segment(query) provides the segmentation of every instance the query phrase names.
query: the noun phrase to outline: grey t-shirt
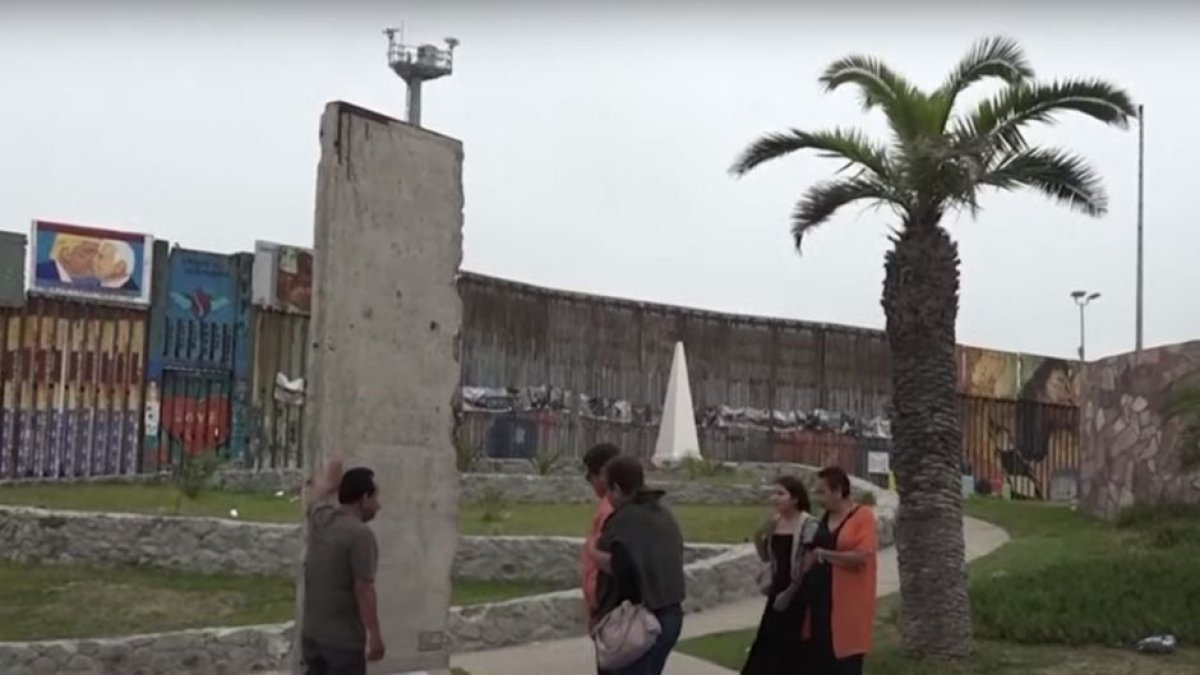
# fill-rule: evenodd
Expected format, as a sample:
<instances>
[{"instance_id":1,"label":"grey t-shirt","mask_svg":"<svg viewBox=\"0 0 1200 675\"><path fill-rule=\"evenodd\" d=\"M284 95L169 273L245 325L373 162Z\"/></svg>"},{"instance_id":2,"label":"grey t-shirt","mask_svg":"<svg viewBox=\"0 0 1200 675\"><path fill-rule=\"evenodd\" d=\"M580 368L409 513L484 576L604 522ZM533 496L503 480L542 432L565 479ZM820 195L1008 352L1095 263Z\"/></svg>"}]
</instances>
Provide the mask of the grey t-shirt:
<instances>
[{"instance_id":1,"label":"grey t-shirt","mask_svg":"<svg viewBox=\"0 0 1200 675\"><path fill-rule=\"evenodd\" d=\"M353 649L366 649L366 631L359 614L354 588L356 582L374 582L378 555L375 536L369 527L356 517L331 504L321 503L308 507L308 543L304 566L304 608L303 637L325 646Z\"/></svg>"}]
</instances>

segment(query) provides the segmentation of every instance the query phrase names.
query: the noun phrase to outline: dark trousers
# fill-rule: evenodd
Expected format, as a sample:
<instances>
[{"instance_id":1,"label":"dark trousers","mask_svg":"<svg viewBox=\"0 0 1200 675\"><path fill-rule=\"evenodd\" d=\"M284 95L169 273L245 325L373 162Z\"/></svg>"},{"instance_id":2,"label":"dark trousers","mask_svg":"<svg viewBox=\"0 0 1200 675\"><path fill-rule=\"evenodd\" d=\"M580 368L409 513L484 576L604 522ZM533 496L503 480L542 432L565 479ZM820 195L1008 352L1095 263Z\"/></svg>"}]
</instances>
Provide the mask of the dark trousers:
<instances>
[{"instance_id":1,"label":"dark trousers","mask_svg":"<svg viewBox=\"0 0 1200 675\"><path fill-rule=\"evenodd\" d=\"M677 605L672 607L662 609L654 612L660 623L662 630L657 639L648 652L633 663L621 669L614 671L609 675L661 675L665 669L665 665L680 636L683 619L683 613L681 607Z\"/></svg>"},{"instance_id":2,"label":"dark trousers","mask_svg":"<svg viewBox=\"0 0 1200 675\"><path fill-rule=\"evenodd\" d=\"M305 675L366 675L367 667L365 649L352 649L333 647L319 644L305 637L302 641L302 656Z\"/></svg>"}]
</instances>

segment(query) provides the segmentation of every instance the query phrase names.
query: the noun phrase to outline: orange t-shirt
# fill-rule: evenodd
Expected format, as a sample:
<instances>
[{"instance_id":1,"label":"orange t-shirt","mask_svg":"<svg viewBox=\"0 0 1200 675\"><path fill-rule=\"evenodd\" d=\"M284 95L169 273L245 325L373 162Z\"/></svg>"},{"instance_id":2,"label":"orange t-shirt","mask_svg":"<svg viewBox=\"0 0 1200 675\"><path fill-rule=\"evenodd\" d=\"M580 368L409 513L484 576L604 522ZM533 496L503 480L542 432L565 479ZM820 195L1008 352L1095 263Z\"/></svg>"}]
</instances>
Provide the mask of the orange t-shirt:
<instances>
[{"instance_id":1,"label":"orange t-shirt","mask_svg":"<svg viewBox=\"0 0 1200 675\"><path fill-rule=\"evenodd\" d=\"M580 564L581 574L581 585L585 601L589 610L594 610L597 606L597 585L599 569L594 559L588 554L588 550L596 543L600 536L606 521L614 509L607 496L599 500L582 552Z\"/></svg>"}]
</instances>

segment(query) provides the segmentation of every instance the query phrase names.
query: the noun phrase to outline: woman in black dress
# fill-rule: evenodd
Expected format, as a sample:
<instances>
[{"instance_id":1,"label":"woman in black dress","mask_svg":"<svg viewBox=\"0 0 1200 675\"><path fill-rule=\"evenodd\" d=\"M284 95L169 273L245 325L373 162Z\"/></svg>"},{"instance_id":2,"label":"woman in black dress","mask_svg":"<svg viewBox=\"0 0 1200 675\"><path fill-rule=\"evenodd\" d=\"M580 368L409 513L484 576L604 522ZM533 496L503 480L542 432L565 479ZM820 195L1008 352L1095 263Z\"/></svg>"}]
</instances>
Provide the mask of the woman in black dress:
<instances>
[{"instance_id":1,"label":"woman in black dress","mask_svg":"<svg viewBox=\"0 0 1200 675\"><path fill-rule=\"evenodd\" d=\"M799 593L805 555L809 549L818 523L809 513L811 507L806 489L800 480L790 475L777 479L777 487L772 497L774 509L769 520L756 536L755 543L764 565L764 576L759 582L768 598L756 637L742 671L742 675L781 675L799 673L801 666L801 633L805 606Z\"/></svg>"}]
</instances>

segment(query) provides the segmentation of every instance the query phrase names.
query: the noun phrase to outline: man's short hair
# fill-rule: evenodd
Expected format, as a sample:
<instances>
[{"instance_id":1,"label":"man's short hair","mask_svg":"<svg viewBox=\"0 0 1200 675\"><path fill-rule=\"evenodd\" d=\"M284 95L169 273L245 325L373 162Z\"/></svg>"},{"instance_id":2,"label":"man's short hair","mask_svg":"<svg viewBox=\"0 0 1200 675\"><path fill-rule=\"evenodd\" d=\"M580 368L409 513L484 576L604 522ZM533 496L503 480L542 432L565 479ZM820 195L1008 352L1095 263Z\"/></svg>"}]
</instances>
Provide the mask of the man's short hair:
<instances>
[{"instance_id":1,"label":"man's short hair","mask_svg":"<svg viewBox=\"0 0 1200 675\"><path fill-rule=\"evenodd\" d=\"M849 497L851 493L851 486L849 478L847 474L842 468L835 466L830 466L819 471L818 476L832 492L837 492L844 498Z\"/></svg>"},{"instance_id":2,"label":"man's short hair","mask_svg":"<svg viewBox=\"0 0 1200 675\"><path fill-rule=\"evenodd\" d=\"M618 456L607 463L604 469L607 483L610 488L618 487L624 495L631 495L644 487L644 471L641 463L637 458L629 456Z\"/></svg>"},{"instance_id":3,"label":"man's short hair","mask_svg":"<svg viewBox=\"0 0 1200 675\"><path fill-rule=\"evenodd\" d=\"M606 465L612 460L621 454L620 449L612 443L600 443L589 449L584 455L582 460L588 476L594 476L602 474Z\"/></svg>"},{"instance_id":4,"label":"man's short hair","mask_svg":"<svg viewBox=\"0 0 1200 675\"><path fill-rule=\"evenodd\" d=\"M377 488L375 483L373 470L363 467L348 469L341 478L338 490L338 500L340 504L355 504L367 497L372 497L376 494Z\"/></svg>"}]
</instances>

